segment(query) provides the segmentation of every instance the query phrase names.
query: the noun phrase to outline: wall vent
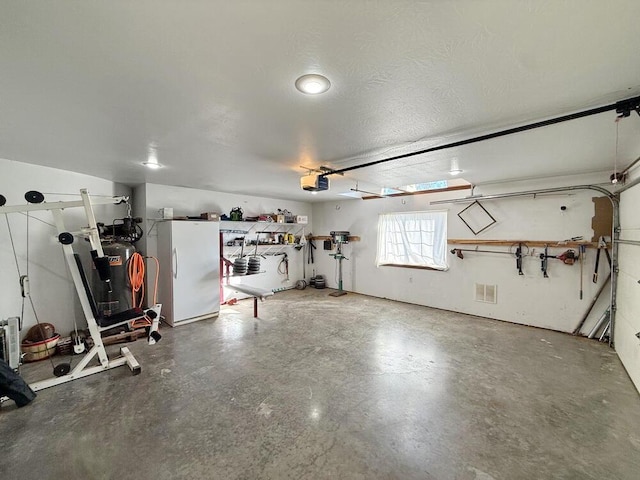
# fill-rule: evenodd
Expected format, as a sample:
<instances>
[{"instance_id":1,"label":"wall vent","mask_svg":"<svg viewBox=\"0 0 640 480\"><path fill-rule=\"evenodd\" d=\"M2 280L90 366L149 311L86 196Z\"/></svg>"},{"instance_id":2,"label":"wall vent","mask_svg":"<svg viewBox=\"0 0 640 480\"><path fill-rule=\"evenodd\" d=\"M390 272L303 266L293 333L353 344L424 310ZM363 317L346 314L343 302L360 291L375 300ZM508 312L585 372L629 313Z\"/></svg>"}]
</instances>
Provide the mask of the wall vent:
<instances>
[{"instance_id":1,"label":"wall vent","mask_svg":"<svg viewBox=\"0 0 640 480\"><path fill-rule=\"evenodd\" d=\"M497 285L490 285L475 283L475 301L486 303L497 304Z\"/></svg>"}]
</instances>

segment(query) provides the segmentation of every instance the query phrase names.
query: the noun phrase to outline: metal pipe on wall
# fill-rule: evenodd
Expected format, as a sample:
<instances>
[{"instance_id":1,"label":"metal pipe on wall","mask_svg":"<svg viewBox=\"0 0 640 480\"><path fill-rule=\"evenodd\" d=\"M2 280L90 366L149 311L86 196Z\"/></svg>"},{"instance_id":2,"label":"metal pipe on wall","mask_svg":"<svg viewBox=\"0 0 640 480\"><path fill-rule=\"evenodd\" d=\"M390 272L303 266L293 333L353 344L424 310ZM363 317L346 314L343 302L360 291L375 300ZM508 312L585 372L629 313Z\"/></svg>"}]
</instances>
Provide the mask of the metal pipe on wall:
<instances>
[{"instance_id":1,"label":"metal pipe on wall","mask_svg":"<svg viewBox=\"0 0 640 480\"><path fill-rule=\"evenodd\" d=\"M631 245L640 246L640 241L618 239L617 242L619 244L624 244Z\"/></svg>"},{"instance_id":2,"label":"metal pipe on wall","mask_svg":"<svg viewBox=\"0 0 640 480\"><path fill-rule=\"evenodd\" d=\"M620 171L621 175L626 175L631 169L635 167L635 165L639 163L640 161L640 157L638 157L621 172Z\"/></svg>"},{"instance_id":3,"label":"metal pipe on wall","mask_svg":"<svg viewBox=\"0 0 640 480\"><path fill-rule=\"evenodd\" d=\"M451 203L467 203L479 200L489 200L533 195L562 192L574 190L595 190L610 198L615 198L615 194L613 194L608 190L597 185L577 185L575 186L558 187L543 189L537 189L533 190L507 193L486 195L477 195L455 199L434 201L430 202L430 205L446 204Z\"/></svg>"},{"instance_id":4,"label":"metal pipe on wall","mask_svg":"<svg viewBox=\"0 0 640 480\"><path fill-rule=\"evenodd\" d=\"M590 331L587 336L588 337L586 338L593 339L602 326L608 319L609 315L609 311L605 311L601 316L594 326Z\"/></svg>"},{"instance_id":5,"label":"metal pipe on wall","mask_svg":"<svg viewBox=\"0 0 640 480\"><path fill-rule=\"evenodd\" d=\"M640 184L640 176L632 181L624 185L616 190L615 193L619 195L621 193L639 184Z\"/></svg>"}]
</instances>

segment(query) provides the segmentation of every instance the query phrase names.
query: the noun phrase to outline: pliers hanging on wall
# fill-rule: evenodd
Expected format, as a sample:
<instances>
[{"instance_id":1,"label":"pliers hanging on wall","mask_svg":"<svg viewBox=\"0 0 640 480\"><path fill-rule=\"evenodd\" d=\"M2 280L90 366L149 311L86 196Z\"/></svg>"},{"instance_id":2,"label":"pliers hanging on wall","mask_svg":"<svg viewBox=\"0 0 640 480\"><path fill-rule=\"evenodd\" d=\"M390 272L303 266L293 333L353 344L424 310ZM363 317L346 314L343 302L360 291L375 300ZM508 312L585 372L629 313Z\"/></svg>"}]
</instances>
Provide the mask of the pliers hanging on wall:
<instances>
[{"instance_id":1,"label":"pliers hanging on wall","mask_svg":"<svg viewBox=\"0 0 640 480\"><path fill-rule=\"evenodd\" d=\"M313 250L316 249L312 234L310 232L309 237L309 239L307 243L308 245L308 250L307 263L309 264L313 264L314 262L314 255Z\"/></svg>"},{"instance_id":2,"label":"pliers hanging on wall","mask_svg":"<svg viewBox=\"0 0 640 480\"><path fill-rule=\"evenodd\" d=\"M602 250L604 250L606 255L609 266L611 269L612 263L610 254L608 250L606 241L605 241L604 237L600 236L598 243L598 247L596 255L595 266L593 276L593 283L597 283L598 279L598 272L600 255Z\"/></svg>"}]
</instances>

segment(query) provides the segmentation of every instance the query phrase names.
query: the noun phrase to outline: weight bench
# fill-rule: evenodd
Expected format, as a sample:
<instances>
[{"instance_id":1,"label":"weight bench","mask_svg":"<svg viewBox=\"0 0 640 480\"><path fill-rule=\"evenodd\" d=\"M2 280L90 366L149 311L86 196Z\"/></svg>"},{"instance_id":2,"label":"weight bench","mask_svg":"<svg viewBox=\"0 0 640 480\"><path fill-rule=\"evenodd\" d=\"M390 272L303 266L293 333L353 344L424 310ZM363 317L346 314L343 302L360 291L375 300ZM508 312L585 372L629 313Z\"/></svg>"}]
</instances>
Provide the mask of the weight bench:
<instances>
[{"instance_id":1,"label":"weight bench","mask_svg":"<svg viewBox=\"0 0 640 480\"><path fill-rule=\"evenodd\" d=\"M257 287L250 286L246 285L225 285L228 287L238 292L244 293L253 297L254 305L254 318L258 318L258 298L263 302L267 297L275 295L273 291Z\"/></svg>"}]
</instances>

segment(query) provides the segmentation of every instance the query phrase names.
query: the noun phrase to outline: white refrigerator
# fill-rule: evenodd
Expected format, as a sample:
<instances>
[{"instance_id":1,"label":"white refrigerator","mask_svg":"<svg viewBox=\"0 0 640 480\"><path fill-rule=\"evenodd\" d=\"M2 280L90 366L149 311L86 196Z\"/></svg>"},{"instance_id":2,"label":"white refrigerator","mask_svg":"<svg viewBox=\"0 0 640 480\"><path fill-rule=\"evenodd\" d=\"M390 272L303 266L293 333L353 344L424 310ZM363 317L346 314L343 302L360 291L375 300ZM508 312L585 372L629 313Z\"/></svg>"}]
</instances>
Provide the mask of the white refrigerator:
<instances>
[{"instance_id":1,"label":"white refrigerator","mask_svg":"<svg viewBox=\"0 0 640 480\"><path fill-rule=\"evenodd\" d=\"M167 323L173 327L218 315L220 307L220 256L219 221L182 221L174 220L158 222L158 259L160 264L159 299L162 304L162 311Z\"/></svg>"}]
</instances>

